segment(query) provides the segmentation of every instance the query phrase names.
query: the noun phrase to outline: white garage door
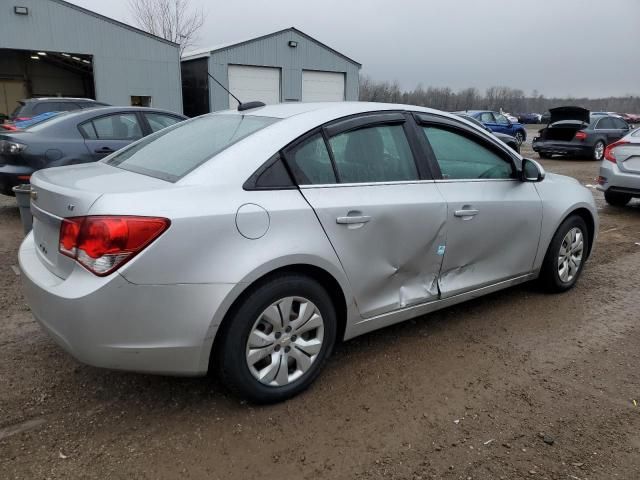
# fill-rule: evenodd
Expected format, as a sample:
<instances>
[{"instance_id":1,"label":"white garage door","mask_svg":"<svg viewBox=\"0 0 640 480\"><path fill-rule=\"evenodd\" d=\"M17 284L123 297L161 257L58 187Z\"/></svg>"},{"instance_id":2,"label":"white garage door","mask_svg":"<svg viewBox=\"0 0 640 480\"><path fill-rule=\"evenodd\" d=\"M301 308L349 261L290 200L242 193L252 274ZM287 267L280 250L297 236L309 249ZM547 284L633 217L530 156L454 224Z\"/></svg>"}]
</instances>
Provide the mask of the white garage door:
<instances>
[{"instance_id":1,"label":"white garage door","mask_svg":"<svg viewBox=\"0 0 640 480\"><path fill-rule=\"evenodd\" d=\"M280 68L233 65L228 65L229 90L243 102L260 101L269 104L279 103L281 98L280 93L281 89ZM229 100L229 105L231 109L236 108L238 104L230 95Z\"/></svg>"},{"instance_id":2,"label":"white garage door","mask_svg":"<svg viewBox=\"0 0 640 480\"><path fill-rule=\"evenodd\" d=\"M345 101L345 74L343 73L304 70L303 75L302 102Z\"/></svg>"}]
</instances>

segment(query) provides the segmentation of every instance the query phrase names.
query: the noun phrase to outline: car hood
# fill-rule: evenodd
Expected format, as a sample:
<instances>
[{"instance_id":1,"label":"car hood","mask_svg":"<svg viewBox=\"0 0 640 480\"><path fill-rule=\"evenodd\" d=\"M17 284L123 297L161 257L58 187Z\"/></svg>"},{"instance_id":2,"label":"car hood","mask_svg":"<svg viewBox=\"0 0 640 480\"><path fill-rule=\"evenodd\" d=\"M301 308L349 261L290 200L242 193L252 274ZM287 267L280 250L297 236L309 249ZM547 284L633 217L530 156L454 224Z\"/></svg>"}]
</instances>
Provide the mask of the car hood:
<instances>
[{"instance_id":1,"label":"car hood","mask_svg":"<svg viewBox=\"0 0 640 480\"><path fill-rule=\"evenodd\" d=\"M580 107L566 106L562 107L553 108L549 110L550 114L549 123L554 123L559 121L568 120L572 120L581 121L585 123L589 123L590 119L590 110Z\"/></svg>"}]
</instances>

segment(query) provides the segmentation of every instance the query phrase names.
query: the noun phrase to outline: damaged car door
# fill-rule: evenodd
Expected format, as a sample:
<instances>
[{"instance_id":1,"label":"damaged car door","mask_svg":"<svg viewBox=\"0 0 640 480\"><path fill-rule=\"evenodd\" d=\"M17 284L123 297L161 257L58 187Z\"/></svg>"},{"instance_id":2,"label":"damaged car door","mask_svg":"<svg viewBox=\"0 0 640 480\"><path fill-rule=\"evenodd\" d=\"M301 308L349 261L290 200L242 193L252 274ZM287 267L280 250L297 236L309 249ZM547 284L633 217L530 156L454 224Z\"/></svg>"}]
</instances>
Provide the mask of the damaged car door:
<instances>
[{"instance_id":1,"label":"damaged car door","mask_svg":"<svg viewBox=\"0 0 640 480\"><path fill-rule=\"evenodd\" d=\"M441 177L435 181L448 205L447 232L446 246L439 283L441 299L525 275L532 271L541 231L542 203L534 184L519 180L513 158L505 149L470 129L452 122L442 123L425 116L418 116L422 131L429 144L433 170Z\"/></svg>"},{"instance_id":2,"label":"damaged car door","mask_svg":"<svg viewBox=\"0 0 640 480\"><path fill-rule=\"evenodd\" d=\"M316 213L337 254L349 280L361 315L366 318L425 302L439 298L437 279L440 270L445 237L446 203L435 184L418 160L417 148L410 138L417 138L416 132L406 124L411 118L401 113L365 114L339 121L312 133L285 151L285 155L302 193Z\"/></svg>"}]
</instances>

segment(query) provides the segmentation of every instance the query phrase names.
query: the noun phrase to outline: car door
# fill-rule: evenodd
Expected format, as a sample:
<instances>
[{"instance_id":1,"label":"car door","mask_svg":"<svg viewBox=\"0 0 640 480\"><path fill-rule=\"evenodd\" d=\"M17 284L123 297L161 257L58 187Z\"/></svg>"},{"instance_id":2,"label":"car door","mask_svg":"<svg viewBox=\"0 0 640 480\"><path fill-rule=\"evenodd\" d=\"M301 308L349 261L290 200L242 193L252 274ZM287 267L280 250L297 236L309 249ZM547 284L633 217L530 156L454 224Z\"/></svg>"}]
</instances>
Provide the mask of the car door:
<instances>
[{"instance_id":1,"label":"car door","mask_svg":"<svg viewBox=\"0 0 640 480\"><path fill-rule=\"evenodd\" d=\"M614 118L608 117L601 117L598 121L595 127L595 132L606 139L606 143L609 144L619 139L619 130L615 128Z\"/></svg>"},{"instance_id":2,"label":"car door","mask_svg":"<svg viewBox=\"0 0 640 480\"><path fill-rule=\"evenodd\" d=\"M445 122L425 115L419 117L421 131L428 143L429 153L437 179L436 184L448 205L446 250L444 256L439 283L442 299L528 274L532 271L539 240L542 216L542 203L534 184L519 181L511 154L488 138L454 122Z\"/></svg>"},{"instance_id":3,"label":"car door","mask_svg":"<svg viewBox=\"0 0 640 480\"><path fill-rule=\"evenodd\" d=\"M284 152L288 164L304 196L315 211L339 258L352 287L360 314L366 318L437 299L439 295L437 285L445 239L446 203L417 153L416 132L412 127L412 117L400 113L363 115L334 123L309 134Z\"/></svg>"},{"instance_id":4,"label":"car door","mask_svg":"<svg viewBox=\"0 0 640 480\"><path fill-rule=\"evenodd\" d=\"M94 161L99 160L112 153L143 137L143 132L138 115L134 112L129 111L97 116L80 124L79 128L85 139L85 144Z\"/></svg>"}]
</instances>

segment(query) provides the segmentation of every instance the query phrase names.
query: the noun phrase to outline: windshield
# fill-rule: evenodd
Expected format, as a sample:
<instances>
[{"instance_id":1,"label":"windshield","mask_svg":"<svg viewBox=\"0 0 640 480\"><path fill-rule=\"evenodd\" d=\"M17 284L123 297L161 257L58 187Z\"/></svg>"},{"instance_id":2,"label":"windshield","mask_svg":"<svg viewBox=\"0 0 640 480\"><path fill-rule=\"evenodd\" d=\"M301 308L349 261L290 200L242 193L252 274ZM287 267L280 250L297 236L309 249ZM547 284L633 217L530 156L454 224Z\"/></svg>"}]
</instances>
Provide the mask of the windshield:
<instances>
[{"instance_id":1,"label":"windshield","mask_svg":"<svg viewBox=\"0 0 640 480\"><path fill-rule=\"evenodd\" d=\"M173 182L178 180L197 167L230 146L255 132L264 128L279 120L275 118L244 115L223 114L225 115L205 115L162 130L106 158L105 163L127 170Z\"/></svg>"}]
</instances>

